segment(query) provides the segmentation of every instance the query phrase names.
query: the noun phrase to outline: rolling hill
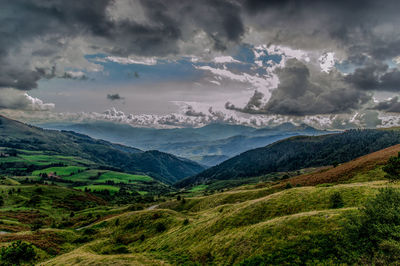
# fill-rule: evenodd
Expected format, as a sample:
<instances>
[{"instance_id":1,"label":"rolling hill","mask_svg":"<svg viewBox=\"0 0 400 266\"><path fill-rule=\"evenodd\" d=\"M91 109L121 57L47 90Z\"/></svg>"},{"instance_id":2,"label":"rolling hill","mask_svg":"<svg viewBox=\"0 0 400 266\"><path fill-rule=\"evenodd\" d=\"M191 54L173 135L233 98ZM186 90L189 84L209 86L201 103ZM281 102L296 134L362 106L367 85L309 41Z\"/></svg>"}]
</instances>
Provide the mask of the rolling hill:
<instances>
[{"instance_id":1,"label":"rolling hill","mask_svg":"<svg viewBox=\"0 0 400 266\"><path fill-rule=\"evenodd\" d=\"M245 152L214 167L208 169L199 174L180 181L175 185L178 187L183 187L206 183L214 182L218 180L232 180L263 175L274 172L283 172L296 170L304 168L331 165L349 161L363 155L383 149L400 143L400 134L398 131L382 130L350 130L340 134L332 134L320 136L304 136L294 137L274 143L265 147L252 150Z\"/></svg>"},{"instance_id":2,"label":"rolling hill","mask_svg":"<svg viewBox=\"0 0 400 266\"><path fill-rule=\"evenodd\" d=\"M64 131L46 130L0 116L0 147L4 147L27 150L56 152L61 155L78 156L84 159L90 160L98 164L111 166L120 170L132 173L141 173L149 175L158 180L169 184L173 183L185 177L193 175L205 169L197 163L185 159L181 159L175 156L157 151L142 151L138 149L116 144L101 140L96 140L85 135Z\"/></svg>"},{"instance_id":3,"label":"rolling hill","mask_svg":"<svg viewBox=\"0 0 400 266\"><path fill-rule=\"evenodd\" d=\"M187 265L309 265L398 264L400 258L392 251L398 244L398 238L388 243L386 235L375 239L376 234L364 234L365 225L370 229L381 223L389 233L397 233L391 210L398 210L399 184L384 180L382 168L388 158L400 151L400 145L395 145L328 169L279 181L245 185L211 194L198 194L185 190L177 194L167 194L153 198L148 202L131 202L121 205L98 196L92 191L82 191L52 184L20 183L17 176L5 177L0 175L0 186L2 207L0 211L0 246L15 252L20 242L32 244L36 255L26 258L27 262L43 265ZM364 147L362 141L356 143L360 148L373 149L386 143L393 138L392 131L355 131L344 133L347 144L341 138L330 139L333 135L309 139L297 137L286 141L303 141L308 148L314 143L323 143L328 147L354 143L356 138L374 140L369 147ZM17 150L18 156L1 157L5 162L20 159L38 164L63 162L91 164L83 159L79 162L78 157L54 156L49 158L43 153ZM44 168L38 172L57 172L62 178L74 180L90 180L96 183L108 178L102 171L99 175L88 170L79 173L80 168L63 167L58 169ZM376 220L366 220L364 209L373 207L378 201L379 205L373 215L378 215ZM145 176L118 175L111 171L110 177L123 180L137 178L145 180ZM397 203L385 202L389 194ZM0 150L3 154L8 152L9 148ZM339 196L340 205L334 204ZM99 178L92 180L93 173ZM331 153L335 153L333 148L329 148ZM361 153L356 149L353 153Z\"/></svg>"}]
</instances>

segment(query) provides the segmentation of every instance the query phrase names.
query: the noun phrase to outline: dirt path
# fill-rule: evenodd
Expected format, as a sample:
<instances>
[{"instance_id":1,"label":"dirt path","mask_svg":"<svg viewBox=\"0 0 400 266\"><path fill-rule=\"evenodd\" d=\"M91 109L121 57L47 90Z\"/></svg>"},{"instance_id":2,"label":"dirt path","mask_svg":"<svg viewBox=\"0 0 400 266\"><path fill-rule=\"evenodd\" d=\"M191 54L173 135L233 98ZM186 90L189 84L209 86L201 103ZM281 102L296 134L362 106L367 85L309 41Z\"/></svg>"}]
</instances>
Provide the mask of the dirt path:
<instances>
[{"instance_id":1,"label":"dirt path","mask_svg":"<svg viewBox=\"0 0 400 266\"><path fill-rule=\"evenodd\" d=\"M147 208L147 210L154 210L155 209L160 205L156 204L158 205L153 205Z\"/></svg>"}]
</instances>

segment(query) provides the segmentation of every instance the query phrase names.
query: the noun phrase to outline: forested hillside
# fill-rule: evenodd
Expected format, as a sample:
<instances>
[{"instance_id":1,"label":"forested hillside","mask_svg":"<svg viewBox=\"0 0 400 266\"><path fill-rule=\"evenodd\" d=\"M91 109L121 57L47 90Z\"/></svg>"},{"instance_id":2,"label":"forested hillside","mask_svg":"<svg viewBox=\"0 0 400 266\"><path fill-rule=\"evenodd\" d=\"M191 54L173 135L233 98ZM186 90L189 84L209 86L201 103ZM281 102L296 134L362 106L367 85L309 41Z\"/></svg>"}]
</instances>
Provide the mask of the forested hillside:
<instances>
[{"instance_id":1,"label":"forested hillside","mask_svg":"<svg viewBox=\"0 0 400 266\"><path fill-rule=\"evenodd\" d=\"M400 143L400 133L396 131L386 130L349 130L343 133L318 136L304 136L294 137L274 143L265 147L252 150L243 153L216 166L206 170L195 176L182 180L175 185L182 187L220 180L226 180L257 176L275 172L282 172L296 170L309 167L332 165L348 161L363 155Z\"/></svg>"}]
</instances>

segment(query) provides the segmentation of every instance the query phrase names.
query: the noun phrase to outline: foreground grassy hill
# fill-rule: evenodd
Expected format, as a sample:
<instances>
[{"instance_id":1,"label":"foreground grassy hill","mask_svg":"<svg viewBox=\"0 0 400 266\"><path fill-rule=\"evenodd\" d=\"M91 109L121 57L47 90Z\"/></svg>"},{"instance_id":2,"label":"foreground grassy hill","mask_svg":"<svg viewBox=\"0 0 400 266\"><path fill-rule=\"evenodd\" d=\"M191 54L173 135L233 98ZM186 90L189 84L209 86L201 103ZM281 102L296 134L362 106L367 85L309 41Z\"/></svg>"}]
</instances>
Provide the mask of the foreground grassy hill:
<instances>
[{"instance_id":1,"label":"foreground grassy hill","mask_svg":"<svg viewBox=\"0 0 400 266\"><path fill-rule=\"evenodd\" d=\"M76 156L93 162L97 164L111 166L125 172L147 174L160 181L167 183L173 183L185 177L196 174L205 168L197 163L168 154L156 151L150 151L144 152L137 149L100 140L96 140L84 135L65 131L46 130L36 127L28 125L0 116L0 147L4 147L34 151L49 151L64 156Z\"/></svg>"},{"instance_id":2,"label":"foreground grassy hill","mask_svg":"<svg viewBox=\"0 0 400 266\"><path fill-rule=\"evenodd\" d=\"M383 181L348 184L325 187L305 187L293 188L268 195L255 190L256 198L249 192L247 200L241 191L218 194L211 196L217 199L228 195L232 199L237 197L237 202L221 201L210 206L209 202L213 200L208 197L186 199L186 203L178 202L181 210L168 209L168 205L162 207L167 209L146 210L125 213L105 220L92 226L93 230L89 234L96 239L80 246L72 251L42 263L46 265L65 265L78 264L85 265L96 263L107 265L118 263L129 265L142 264L209 264L228 265L253 262L257 266L259 260L267 264L309 264L354 263L369 259L367 254L349 254L340 247L345 225L352 217L356 217L361 212L358 208L377 193L379 189L388 185ZM331 198L334 193L341 193L345 205L338 209L332 208ZM192 201L197 202L197 207L193 207ZM268 191L268 187L260 190Z\"/></svg>"},{"instance_id":3,"label":"foreground grassy hill","mask_svg":"<svg viewBox=\"0 0 400 266\"><path fill-rule=\"evenodd\" d=\"M289 138L264 147L245 152L214 167L208 169L194 176L181 180L174 185L181 188L200 184L211 183L222 180L234 180L263 175L275 172L283 172L292 171L304 168L332 165L349 161L356 158L400 143L400 132L391 130L350 130L343 133L318 136L302 136Z\"/></svg>"}]
</instances>

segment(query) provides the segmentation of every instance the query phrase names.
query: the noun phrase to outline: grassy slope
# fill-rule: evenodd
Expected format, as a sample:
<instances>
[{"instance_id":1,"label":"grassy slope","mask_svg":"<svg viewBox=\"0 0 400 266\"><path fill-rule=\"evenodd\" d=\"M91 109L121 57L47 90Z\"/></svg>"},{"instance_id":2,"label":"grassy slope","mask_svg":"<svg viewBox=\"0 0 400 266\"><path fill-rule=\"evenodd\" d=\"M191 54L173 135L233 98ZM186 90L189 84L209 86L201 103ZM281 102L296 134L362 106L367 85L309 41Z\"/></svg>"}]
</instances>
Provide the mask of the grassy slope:
<instances>
[{"instance_id":1,"label":"grassy slope","mask_svg":"<svg viewBox=\"0 0 400 266\"><path fill-rule=\"evenodd\" d=\"M387 161L392 156L396 156L400 151L400 145L397 145L363 156L349 162L340 165L336 167L314 173L302 175L286 180L293 185L314 185L326 183L344 182L353 178L358 178L363 181L362 177L379 179L380 178L382 179L384 175L380 169Z\"/></svg>"},{"instance_id":2,"label":"grassy slope","mask_svg":"<svg viewBox=\"0 0 400 266\"><path fill-rule=\"evenodd\" d=\"M98 165L91 161L83 159L79 157L57 155L49 151L35 151L17 150L18 155L9 157L0 157L0 165L3 163L15 163L22 172L27 172L27 168L31 165L39 167L43 169L33 171L29 176L21 176L8 179L11 183L14 180L24 181L25 179L34 180L40 180L39 176L44 173L51 174L56 174L55 179L46 180L49 183L55 181L58 185L85 189L85 185L96 190L108 190L113 193L120 190L119 183L130 184L128 191L144 192L146 193L154 191L156 193L158 189L167 187L163 184L146 175L129 174L125 173L108 170L103 170L97 169ZM57 182L59 178L69 181L78 182L78 184ZM52 164L60 164L65 166L56 166L48 167ZM99 185L103 183L103 186L90 187L95 184ZM106 182L114 181L114 185L109 183L105 186Z\"/></svg>"},{"instance_id":3,"label":"grassy slope","mask_svg":"<svg viewBox=\"0 0 400 266\"><path fill-rule=\"evenodd\" d=\"M319 234L330 236L339 230L342 223L346 221L348 214L357 212L360 205L368 198L376 194L379 188L387 185L385 181L375 181L362 183L344 184L328 187L303 187L286 190L266 196L261 193L255 193L258 197L248 192L246 201L242 191L231 192L193 199L186 199L186 203L182 204L185 211L178 212L173 210L163 209L126 213L106 220L107 224L103 224L96 234L97 242L90 242L81 248L55 258L48 262L51 265L80 263L84 264L110 259L108 253L119 253L113 250L117 246L125 246L130 254L114 254L113 258L123 261L124 259L133 265L139 257L155 264L166 262L173 264L179 264L193 262L204 264L214 263L228 265L238 263L251 256L268 253L272 256L291 248L293 253L298 255L300 260L312 243L304 243ZM335 192L341 192L345 205L343 209L330 209L329 197ZM238 203L229 203L221 201L210 207L209 203L218 196L225 197L228 193L234 202L235 197ZM157 232L157 223L162 223L167 227L165 232ZM199 202L196 208L192 205L191 200ZM188 225L182 224L185 218L190 220ZM145 236L144 241L140 240L141 234ZM117 226L116 219L120 219Z\"/></svg>"},{"instance_id":4,"label":"grassy slope","mask_svg":"<svg viewBox=\"0 0 400 266\"><path fill-rule=\"evenodd\" d=\"M71 214L71 210L77 212L100 206L107 204L101 199L86 193L57 186L37 185L30 185L8 186L0 185L0 194L5 202L0 210L0 231L8 231L15 232L27 230L36 222L42 222L44 226L49 226L56 222L60 222ZM40 199L35 203L29 202L35 196ZM12 194L8 192L13 191Z\"/></svg>"}]
</instances>

